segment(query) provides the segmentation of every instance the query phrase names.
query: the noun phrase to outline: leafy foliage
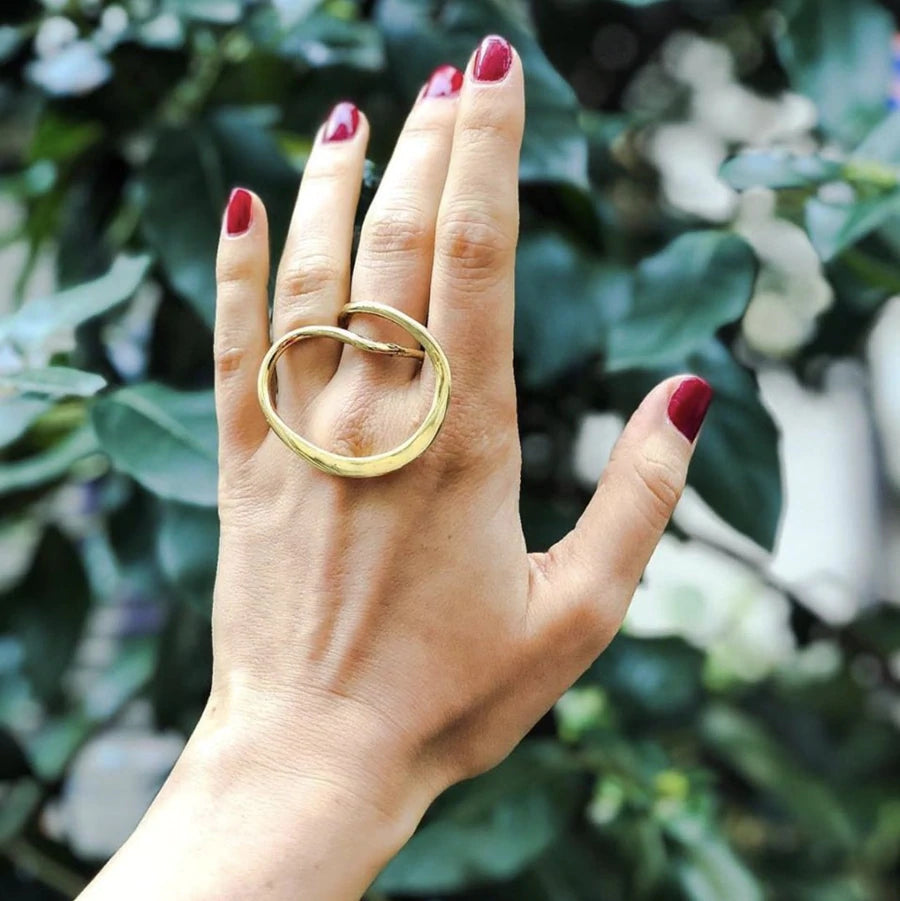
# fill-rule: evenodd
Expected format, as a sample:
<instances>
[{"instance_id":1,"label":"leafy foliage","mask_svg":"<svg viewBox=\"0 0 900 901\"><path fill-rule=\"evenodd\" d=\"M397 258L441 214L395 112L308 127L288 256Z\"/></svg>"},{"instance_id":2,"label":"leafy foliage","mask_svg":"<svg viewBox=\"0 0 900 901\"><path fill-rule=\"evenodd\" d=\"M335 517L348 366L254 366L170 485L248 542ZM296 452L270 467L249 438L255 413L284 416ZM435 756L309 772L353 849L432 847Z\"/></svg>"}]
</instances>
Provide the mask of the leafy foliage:
<instances>
[{"instance_id":1,"label":"leafy foliage","mask_svg":"<svg viewBox=\"0 0 900 901\"><path fill-rule=\"evenodd\" d=\"M575 523L589 492L571 464L580 426L588 413L629 414L656 380L682 370L704 375L718 392L691 469L690 484L719 516L762 549L774 547L782 504L778 433L760 395L741 321L759 283L756 250L735 226L680 214L665 202L641 150L658 126L684 115L683 93L655 91L650 105L630 103L626 88L668 33L680 27L720 34L726 22L758 50L741 74L768 93L792 88L818 107L818 132L805 143L736 153L722 168L723 186L774 189L779 215L805 229L835 290L836 303L789 361L801 379L813 380L821 355L855 356L864 326L900 284L896 269L900 215L900 114L886 115L893 23L887 6L873 0L773 0L761 3L612 0L603 3L502 0L158 0L120 5L72 2L9 4L0 42L0 244L21 250L0 321L0 557L0 852L64 895L95 866L43 832L41 813L59 793L75 751L136 697L149 699L158 726L190 732L209 684L208 622L217 553L215 424L211 388L214 258L221 211L233 184L253 187L268 205L276 255L311 139L331 103L350 95L373 120L369 197L408 107L433 66L447 61L463 67L481 35L497 31L513 39L526 67L528 114L521 169L522 230L517 273L516 354L524 464L521 513L530 545L540 549ZM885 710L896 707L897 683L886 663L900 647L897 613L884 606L841 628L822 623L792 598L798 662L754 684L718 679L704 653L676 638L649 640L622 635L506 763L438 800L419 832L375 884L371 901L400 897L549 901L576 899L888 899L900 875L900 743ZM611 23L640 47L610 69L622 83L600 100L582 73L597 73L601 31ZM79 652L96 640L99 613L119 616L103 666L86 673ZM35 887L0 865L0 896L60 897ZM35 297L32 274L51 253L60 290ZM818 671L802 663L826 644L834 664ZM875 681L858 678L860 657L882 662Z\"/></svg>"}]
</instances>

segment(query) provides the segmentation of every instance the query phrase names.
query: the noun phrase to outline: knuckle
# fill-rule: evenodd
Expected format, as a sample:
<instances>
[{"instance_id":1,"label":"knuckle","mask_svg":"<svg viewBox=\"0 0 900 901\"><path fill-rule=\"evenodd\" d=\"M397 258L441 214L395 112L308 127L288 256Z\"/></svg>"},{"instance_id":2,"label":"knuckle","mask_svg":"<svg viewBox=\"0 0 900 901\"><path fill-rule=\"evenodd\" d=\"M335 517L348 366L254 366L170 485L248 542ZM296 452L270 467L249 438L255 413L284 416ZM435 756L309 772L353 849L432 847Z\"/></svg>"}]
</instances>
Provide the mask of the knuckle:
<instances>
[{"instance_id":1,"label":"knuckle","mask_svg":"<svg viewBox=\"0 0 900 901\"><path fill-rule=\"evenodd\" d=\"M514 242L492 216L476 209L451 209L440 225L438 241L438 256L460 277L483 277L498 271L501 264L505 262L514 249Z\"/></svg>"},{"instance_id":2,"label":"knuckle","mask_svg":"<svg viewBox=\"0 0 900 901\"><path fill-rule=\"evenodd\" d=\"M316 159L315 153L303 173L300 192L304 192L313 186L317 192L326 193L339 189L347 182L355 178L358 165L355 160L340 153L328 155L328 159Z\"/></svg>"},{"instance_id":3,"label":"knuckle","mask_svg":"<svg viewBox=\"0 0 900 901\"><path fill-rule=\"evenodd\" d=\"M235 287L240 287L253 280L258 265L254 259L235 254L222 253L218 257L216 263L216 280L220 290Z\"/></svg>"},{"instance_id":4,"label":"knuckle","mask_svg":"<svg viewBox=\"0 0 900 901\"><path fill-rule=\"evenodd\" d=\"M458 125L458 138L476 152L485 144L485 151L494 154L497 142L513 142L515 134L515 125L511 118L501 115L497 116L497 110L485 108L480 114L475 114L462 118Z\"/></svg>"},{"instance_id":5,"label":"knuckle","mask_svg":"<svg viewBox=\"0 0 900 901\"><path fill-rule=\"evenodd\" d=\"M670 462L662 458L638 454L634 461L633 466L641 497L640 508L653 528L659 530L664 529L683 491L683 476L679 469Z\"/></svg>"},{"instance_id":6,"label":"knuckle","mask_svg":"<svg viewBox=\"0 0 900 901\"><path fill-rule=\"evenodd\" d=\"M329 406L323 425L323 430L326 437L326 446L335 453L353 457L365 456L372 453L374 438L375 415L372 408L371 398L366 391L358 390L351 390L344 393L340 402Z\"/></svg>"},{"instance_id":7,"label":"knuckle","mask_svg":"<svg viewBox=\"0 0 900 901\"><path fill-rule=\"evenodd\" d=\"M218 342L214 343L213 352L215 371L221 375L228 375L240 370L247 356L246 348L230 343Z\"/></svg>"},{"instance_id":8,"label":"knuckle","mask_svg":"<svg viewBox=\"0 0 900 901\"><path fill-rule=\"evenodd\" d=\"M364 244L367 252L377 257L388 257L399 255L421 254L434 242L434 227L420 211L410 208L388 207L374 212L365 224Z\"/></svg>"},{"instance_id":9,"label":"knuckle","mask_svg":"<svg viewBox=\"0 0 900 901\"><path fill-rule=\"evenodd\" d=\"M520 457L520 450L514 417L508 425L499 417L488 416L483 409L461 412L458 403L455 410L455 423L447 424L430 452L430 459L438 467L444 486L467 480L474 473L485 474L510 465Z\"/></svg>"},{"instance_id":10,"label":"knuckle","mask_svg":"<svg viewBox=\"0 0 900 901\"><path fill-rule=\"evenodd\" d=\"M344 268L335 258L323 253L304 255L288 262L279 275L278 284L279 295L284 299L293 300L318 296L326 292L335 290L345 278Z\"/></svg>"}]
</instances>

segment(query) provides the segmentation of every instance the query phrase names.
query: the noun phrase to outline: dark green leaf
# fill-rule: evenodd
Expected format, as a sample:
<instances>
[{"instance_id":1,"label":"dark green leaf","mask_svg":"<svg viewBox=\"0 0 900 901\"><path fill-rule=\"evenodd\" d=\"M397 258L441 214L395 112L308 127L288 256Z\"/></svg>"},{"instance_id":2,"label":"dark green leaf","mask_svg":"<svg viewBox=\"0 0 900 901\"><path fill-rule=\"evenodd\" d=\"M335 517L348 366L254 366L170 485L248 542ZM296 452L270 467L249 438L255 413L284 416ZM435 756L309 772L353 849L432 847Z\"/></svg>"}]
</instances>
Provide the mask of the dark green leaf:
<instances>
[{"instance_id":1,"label":"dark green leaf","mask_svg":"<svg viewBox=\"0 0 900 901\"><path fill-rule=\"evenodd\" d=\"M519 873L540 856L559 836L578 796L579 778L570 769L562 752L556 746L526 745L522 746L497 768L473 781L454 787L441 800L438 814L421 828L375 882L379 890L396 894L452 892L480 883L509 878Z\"/></svg>"},{"instance_id":2,"label":"dark green leaf","mask_svg":"<svg viewBox=\"0 0 900 901\"><path fill-rule=\"evenodd\" d=\"M115 467L133 477L146 488L164 498L204 506L214 506L216 502L217 480L216 423L212 391L180 392L159 384L146 383L133 387L125 388L101 398L93 407L93 421L99 441Z\"/></svg>"},{"instance_id":3,"label":"dark green leaf","mask_svg":"<svg viewBox=\"0 0 900 901\"><path fill-rule=\"evenodd\" d=\"M875 0L782 0L787 17L787 27L778 37L776 45L794 88L812 99L819 109L822 127L832 135L853 146L883 116L891 78L891 43L895 29L891 15Z\"/></svg>"},{"instance_id":4,"label":"dark green leaf","mask_svg":"<svg viewBox=\"0 0 900 901\"><path fill-rule=\"evenodd\" d=\"M173 503L164 504L159 532L157 551L162 571L181 596L208 616L211 610L218 554L219 523L216 511Z\"/></svg>"},{"instance_id":5,"label":"dark green leaf","mask_svg":"<svg viewBox=\"0 0 900 901\"><path fill-rule=\"evenodd\" d=\"M98 451L98 442L93 430L86 426L74 431L48 449L28 458L8 463L0 464L0 495L32 489L63 478L75 464Z\"/></svg>"},{"instance_id":6,"label":"dark green leaf","mask_svg":"<svg viewBox=\"0 0 900 901\"><path fill-rule=\"evenodd\" d=\"M611 901L622 897L618 861L610 855L602 853L575 835L566 834L538 859L528 871L498 897L504 901L584 901L596 899ZM483 901L495 901L499 895L494 887Z\"/></svg>"},{"instance_id":7,"label":"dark green leaf","mask_svg":"<svg viewBox=\"0 0 900 901\"><path fill-rule=\"evenodd\" d=\"M380 0L376 8L377 20L385 36L390 65L408 100L415 97L438 60L465 68L470 56L484 35L497 33L509 38L520 55L526 72L526 102L528 113L520 167L520 178L524 181L569 183L587 188L587 140L578 123L578 103L573 90L552 66L532 34L496 0L448 0L437 6L417 0Z\"/></svg>"},{"instance_id":8,"label":"dark green leaf","mask_svg":"<svg viewBox=\"0 0 900 901\"><path fill-rule=\"evenodd\" d=\"M29 573L23 581L0 601L0 616L24 648L24 671L35 691L47 704L57 701L61 694L61 679L71 662L81 636L90 604L90 590L80 557L70 542L55 529L48 529L44 535Z\"/></svg>"},{"instance_id":9,"label":"dark green leaf","mask_svg":"<svg viewBox=\"0 0 900 901\"><path fill-rule=\"evenodd\" d=\"M107 312L131 297L141 283L149 267L150 256L119 256L108 272L99 279L63 291L55 295L30 301L10 316L0 320L0 342L9 341L22 348L31 350L42 346L60 335L73 330L88 320Z\"/></svg>"},{"instance_id":10,"label":"dark green leaf","mask_svg":"<svg viewBox=\"0 0 900 901\"><path fill-rule=\"evenodd\" d=\"M629 415L648 391L664 377L682 372L693 372L710 382L715 392L715 398L705 421L689 471L688 481L723 519L766 549L773 548L781 511L782 496L778 433L772 419L760 401L755 377L737 363L723 345L714 340L701 350L665 368L648 372L629 372L616 377L611 385L615 400L621 412Z\"/></svg>"},{"instance_id":11,"label":"dark green leaf","mask_svg":"<svg viewBox=\"0 0 900 901\"><path fill-rule=\"evenodd\" d=\"M711 749L737 771L758 790L777 799L810 834L835 846L849 848L855 843L855 829L847 813L829 787L825 776L818 777L806 767L791 759L786 750L757 723L744 714L723 705L711 707L701 721L702 737Z\"/></svg>"},{"instance_id":12,"label":"dark green leaf","mask_svg":"<svg viewBox=\"0 0 900 901\"><path fill-rule=\"evenodd\" d=\"M23 29L5 25L0 26L0 64L1 64L12 58L26 40L26 34Z\"/></svg>"},{"instance_id":13,"label":"dark green leaf","mask_svg":"<svg viewBox=\"0 0 900 901\"><path fill-rule=\"evenodd\" d=\"M107 380L96 374L61 366L52 366L43 368L25 370L20 372L0 375L0 387L10 387L24 394L35 394L47 397L64 397L71 396L86 397L94 395L105 387Z\"/></svg>"},{"instance_id":14,"label":"dark green leaf","mask_svg":"<svg viewBox=\"0 0 900 901\"><path fill-rule=\"evenodd\" d=\"M233 110L182 129L173 129L162 134L143 173L146 201L142 223L146 238L159 254L160 261L171 283L211 328L214 320L215 298L215 258L223 210L230 190L235 185L243 185L256 191L267 205L271 235L279 237L285 233L297 181L297 176L261 123L261 117L249 111Z\"/></svg>"},{"instance_id":15,"label":"dark green leaf","mask_svg":"<svg viewBox=\"0 0 900 901\"><path fill-rule=\"evenodd\" d=\"M747 152L730 159L721 167L720 176L738 191L760 186L776 189L805 187L828 181L839 177L842 169L841 163L816 156L796 156L783 151L768 150Z\"/></svg>"},{"instance_id":16,"label":"dark green leaf","mask_svg":"<svg viewBox=\"0 0 900 901\"><path fill-rule=\"evenodd\" d=\"M693 708L703 695L701 682L703 655L678 638L638 640L620 633L587 672L582 680L600 685L611 694L624 715L630 717L651 717L682 716Z\"/></svg>"},{"instance_id":17,"label":"dark green leaf","mask_svg":"<svg viewBox=\"0 0 900 901\"><path fill-rule=\"evenodd\" d=\"M877 197L847 204L837 204L827 203L817 198L810 198L806 205L806 227L813 245L824 262L831 261L843 251L858 242L883 225L900 212L900 188Z\"/></svg>"},{"instance_id":18,"label":"dark green leaf","mask_svg":"<svg viewBox=\"0 0 900 901\"><path fill-rule=\"evenodd\" d=\"M757 268L754 254L745 241L732 233L716 231L689 232L678 238L658 254L644 261L639 267L632 304L626 315L613 324L608 341L606 365L609 372L638 367L655 367L683 357L708 343L719 328L738 319L744 312L752 294Z\"/></svg>"},{"instance_id":19,"label":"dark green leaf","mask_svg":"<svg viewBox=\"0 0 900 901\"><path fill-rule=\"evenodd\" d=\"M525 383L543 385L584 360L603 354L606 334L611 322L624 317L631 304L632 276L626 269L603 262L584 248L554 231L528 232L522 236L517 257L516 280L516 354Z\"/></svg>"}]
</instances>

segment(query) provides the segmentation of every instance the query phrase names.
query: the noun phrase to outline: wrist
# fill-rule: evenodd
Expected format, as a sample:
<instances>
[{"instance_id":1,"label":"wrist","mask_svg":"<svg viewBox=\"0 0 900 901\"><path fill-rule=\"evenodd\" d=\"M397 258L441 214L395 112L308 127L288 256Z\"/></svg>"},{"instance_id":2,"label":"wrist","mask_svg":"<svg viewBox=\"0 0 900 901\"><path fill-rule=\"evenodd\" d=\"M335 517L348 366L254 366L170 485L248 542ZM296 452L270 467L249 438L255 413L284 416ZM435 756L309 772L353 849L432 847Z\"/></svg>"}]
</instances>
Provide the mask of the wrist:
<instances>
[{"instance_id":1,"label":"wrist","mask_svg":"<svg viewBox=\"0 0 900 901\"><path fill-rule=\"evenodd\" d=\"M225 719L210 705L175 768L135 833L85 892L85 901L128 896L136 901L165 898L199 901L235 901L249 897L277 901L306 897L343 901L358 901L380 870L410 837L429 802L431 794L398 770L382 767L376 755L371 758L373 774L368 780L339 745L298 743L291 755L278 732L265 728L265 720L255 718L252 724L233 717Z\"/></svg>"},{"instance_id":2,"label":"wrist","mask_svg":"<svg viewBox=\"0 0 900 901\"><path fill-rule=\"evenodd\" d=\"M348 841L361 872L369 873L369 882L410 838L430 803L443 788L392 731L362 715L351 717L346 709L326 716L308 708L279 711L273 699L226 713L210 703L199 723L172 778L172 791L196 791L245 817L252 810L265 810L268 821L291 837L283 853L308 854L312 836L323 846L334 847Z\"/></svg>"}]
</instances>

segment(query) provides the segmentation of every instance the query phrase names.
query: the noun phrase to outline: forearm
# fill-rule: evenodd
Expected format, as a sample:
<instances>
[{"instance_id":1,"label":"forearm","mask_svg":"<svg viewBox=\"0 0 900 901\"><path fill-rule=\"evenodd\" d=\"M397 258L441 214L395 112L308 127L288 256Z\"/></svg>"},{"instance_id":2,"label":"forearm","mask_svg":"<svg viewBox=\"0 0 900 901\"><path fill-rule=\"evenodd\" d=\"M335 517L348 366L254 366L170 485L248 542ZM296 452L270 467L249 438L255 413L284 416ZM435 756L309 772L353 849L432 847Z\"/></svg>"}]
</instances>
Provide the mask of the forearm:
<instances>
[{"instance_id":1,"label":"forearm","mask_svg":"<svg viewBox=\"0 0 900 901\"><path fill-rule=\"evenodd\" d=\"M425 796L414 802L405 794L397 795L390 810L384 808L387 798L376 794L375 774L365 782L362 773L349 774L345 767L336 767L331 775L321 764L328 754L324 751L306 773L301 760L252 760L219 732L209 735L202 725L136 832L82 895L80 901L163 899L201 901L230 901L234 899L358 901L380 870L412 834L428 802Z\"/></svg>"}]
</instances>

